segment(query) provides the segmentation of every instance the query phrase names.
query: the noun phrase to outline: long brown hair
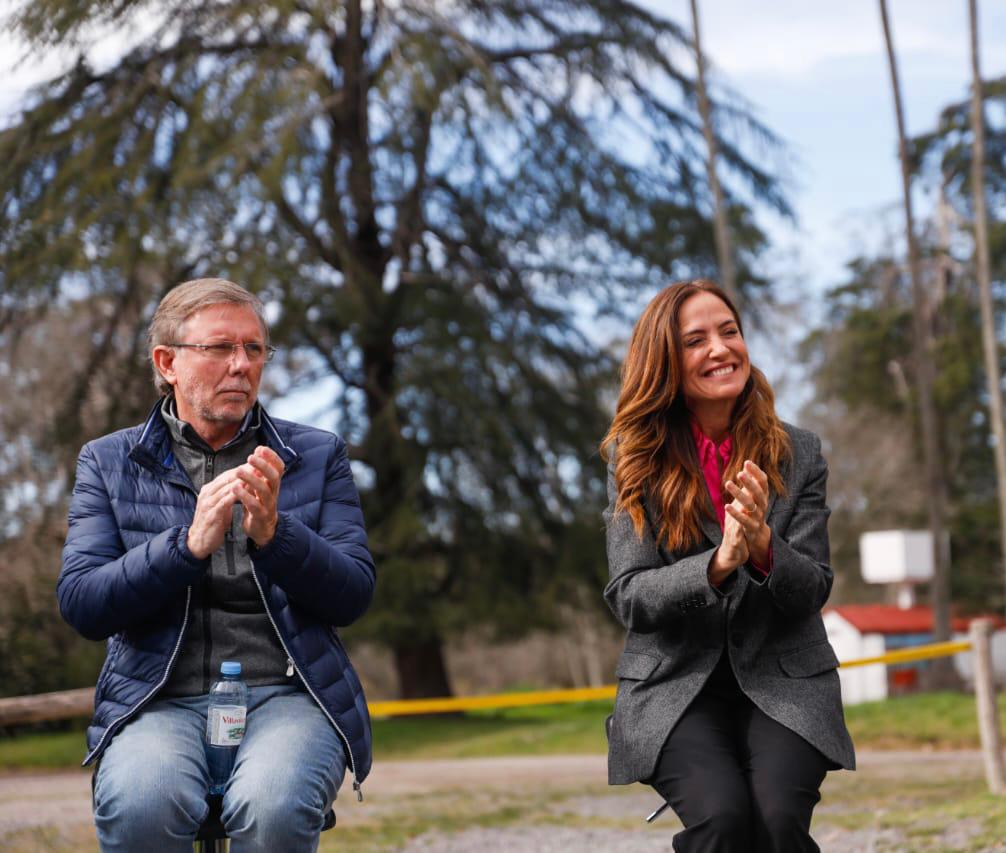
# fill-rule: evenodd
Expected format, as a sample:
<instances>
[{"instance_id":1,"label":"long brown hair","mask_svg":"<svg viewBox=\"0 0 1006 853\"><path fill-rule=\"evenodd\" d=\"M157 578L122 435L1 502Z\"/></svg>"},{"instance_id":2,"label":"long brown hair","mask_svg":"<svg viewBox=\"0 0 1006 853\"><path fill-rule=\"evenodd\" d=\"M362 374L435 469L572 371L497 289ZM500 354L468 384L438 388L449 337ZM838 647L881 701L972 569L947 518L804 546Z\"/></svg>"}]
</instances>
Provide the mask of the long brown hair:
<instances>
[{"instance_id":1,"label":"long brown hair","mask_svg":"<svg viewBox=\"0 0 1006 853\"><path fill-rule=\"evenodd\" d=\"M640 538L646 521L643 505L643 497L649 495L660 517L653 519L659 541L672 551L687 548L701 541L701 514L712 515L712 508L692 438L682 389L682 343L679 330L679 314L684 301L699 293L710 293L720 299L731 311L743 336L743 329L738 312L727 294L711 281L700 279L670 284L650 301L634 328L622 370L622 384L614 419L600 446L603 457L610 460L614 454L617 497L615 512L627 511ZM732 452L724 472L724 482L737 476L745 459L751 459L766 472L771 489L781 495L785 490L780 468L791 452L790 440L774 408L774 394L763 373L752 365L750 376L734 407L731 417Z\"/></svg>"}]
</instances>

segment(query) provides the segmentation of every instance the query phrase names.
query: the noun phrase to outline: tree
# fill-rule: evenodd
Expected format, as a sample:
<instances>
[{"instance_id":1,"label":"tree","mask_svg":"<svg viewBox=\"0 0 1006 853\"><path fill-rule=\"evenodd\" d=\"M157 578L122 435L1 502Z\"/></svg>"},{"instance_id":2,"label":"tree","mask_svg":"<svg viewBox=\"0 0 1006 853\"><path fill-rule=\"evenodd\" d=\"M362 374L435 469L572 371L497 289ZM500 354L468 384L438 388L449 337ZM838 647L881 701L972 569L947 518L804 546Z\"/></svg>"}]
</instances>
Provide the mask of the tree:
<instances>
[{"instance_id":1,"label":"tree","mask_svg":"<svg viewBox=\"0 0 1006 853\"><path fill-rule=\"evenodd\" d=\"M137 356L143 350L142 317L109 298L77 299L72 306L49 306L45 312L26 309L0 331L0 496L4 510L0 536L0 695L14 695L93 685L104 656L103 644L87 642L59 617L54 590L66 528L66 498L76 453L84 439L142 418L149 403L149 369Z\"/></svg>"},{"instance_id":2,"label":"tree","mask_svg":"<svg viewBox=\"0 0 1006 853\"><path fill-rule=\"evenodd\" d=\"M999 508L999 524L1003 574L1006 581L1006 427L1004 423L1002 389L1002 373L991 288L991 269L988 242L988 229L985 200L984 164L985 158L983 98L978 45L978 16L976 0L969 0L969 11L972 73L971 126L974 142L971 170L971 185L974 204L975 262L981 307L983 354L986 377L990 426L993 437Z\"/></svg>"},{"instance_id":3,"label":"tree","mask_svg":"<svg viewBox=\"0 0 1006 853\"><path fill-rule=\"evenodd\" d=\"M830 445L829 495L834 562L838 567L858 562L858 535L866 529L925 526L926 472L917 464L918 406L913 354L912 290L904 262L890 254L857 257L850 262L845 282L827 295L827 319L805 339L800 355L810 367L815 397L803 415ZM998 576L1001 547L995 466L990 438L987 373L983 370L980 295L977 285L972 226L976 216L972 181L975 144L971 98L946 105L932 129L910 140L912 176L940 199L935 222L925 216L917 227L921 272L933 292L935 376L933 388L943 475L948 485L947 523L953 556L952 601L971 613L1006 606ZM986 148L984 183L989 205L989 253L993 310L1003 316L1006 276L1006 78L983 80ZM859 589L848 572L840 577L842 598L875 598L876 590ZM888 227L881 221L892 246L902 226ZM1001 377L1004 363L1002 346L997 345L997 372ZM996 338L1002 335L1002 321L996 324Z\"/></svg>"},{"instance_id":4,"label":"tree","mask_svg":"<svg viewBox=\"0 0 1006 853\"><path fill-rule=\"evenodd\" d=\"M718 150L707 92L705 73L706 61L702 47L698 4L698 0L690 0L694 48L697 69L696 84L697 98L707 150L707 175L713 199L714 213L714 232L719 271L719 280L727 293L735 302L738 296L736 287L731 243L724 200L717 173Z\"/></svg>"},{"instance_id":5,"label":"tree","mask_svg":"<svg viewBox=\"0 0 1006 853\"><path fill-rule=\"evenodd\" d=\"M858 259L850 263L846 282L827 294L827 319L802 342L801 357L810 370L816 394L801 418L818 431L829 448L832 551L835 566L858 565L858 537L866 530L924 527L928 519L927 473L917 462L918 405L912 346L913 326L911 287L903 263L891 256ZM934 403L940 414L941 466L949 491L947 520L954 566L951 589L952 600L963 609L978 613L1000 604L1000 595L989 594L996 576L995 561L998 546L990 520L995 517L995 482L984 412L979 310L962 269L954 276L938 309L944 319L936 345L938 369L934 384ZM840 575L842 600L874 600L879 591L861 586L851 572ZM922 231L922 250L933 255L927 266L933 270L939 261L931 236Z\"/></svg>"},{"instance_id":6,"label":"tree","mask_svg":"<svg viewBox=\"0 0 1006 853\"><path fill-rule=\"evenodd\" d=\"M928 525L934 540L934 576L931 587L935 640L950 640L950 587L948 558L945 546L946 485L941 466L938 439L937 413L933 401L934 368L931 347L931 317L928 299L921 280L920 261L911 197L911 163L903 112L896 59L885 0L878 0L888 58L898 135L898 149L901 174L909 273L912 286L914 363L923 461L926 471L929 514ZM934 666L948 674L952 672L947 661L938 661Z\"/></svg>"},{"instance_id":7,"label":"tree","mask_svg":"<svg viewBox=\"0 0 1006 853\"><path fill-rule=\"evenodd\" d=\"M989 566L1001 564L1002 552L1001 512L998 497L996 450L989 442L995 431L992 387L1001 387L1003 371L1002 322L995 322L995 315L1003 316L1006 278L1006 128L1001 107L1006 103L1006 76L984 81L980 84L983 145L979 145L975 130L973 96L943 108L935 129L914 139L918 171L939 188L952 210L957 229L951 241L958 251L954 259L961 286L977 313L981 307L982 293L981 251L979 247L978 220L984 217L987 227L988 279L991 302L987 308L993 332L981 331L976 320L975 339L983 341L982 353L975 353L976 364L985 363L983 382L974 389L979 405L973 415L982 449L981 466L975 470L973 515L969 524L970 532ZM981 574L982 595L988 596L988 587L994 583L987 570ZM975 168L983 166L981 199L976 195ZM987 200L986 213L980 218L978 205ZM993 343L993 364L989 365L988 343ZM978 575L973 575L968 589L976 589ZM983 146L984 157L975 153Z\"/></svg>"},{"instance_id":8,"label":"tree","mask_svg":"<svg viewBox=\"0 0 1006 853\"><path fill-rule=\"evenodd\" d=\"M119 59L100 69L87 60L87 40L96 25L126 25L145 7L139 2L38 0L21 4L9 23L32 49L76 45L80 56L72 70L38 89L25 109L0 136L0 312L7 330L52 306L70 309L81 297L114 306L99 341L108 353L128 352L153 302L171 284L199 274L228 275L260 291L279 316L273 332L291 356L273 379L277 387L303 376L334 375L340 430L350 443L379 574L377 603L358 630L393 649L404 696L449 693L442 638L473 625L491 625L504 634L547 623L569 586L594 581L604 569L597 514L603 502L603 477L590 457L607 420L602 398L615 366L586 326L596 316L619 318L634 312L641 296L668 279L715 270L701 169L702 133L692 109L695 82L668 58L689 40L679 27L620 0L380 3L357 0L240 0L207 4L168 0L158 6L161 24ZM789 211L772 174L744 159L737 141L750 135L773 147L772 136L740 108L713 103L720 125L736 135L721 146L726 198L748 223L737 251L740 287L761 286L751 267L763 240L742 198ZM563 550L575 544L591 557L569 564ZM69 384L91 386L90 373L79 371Z\"/></svg>"}]
</instances>

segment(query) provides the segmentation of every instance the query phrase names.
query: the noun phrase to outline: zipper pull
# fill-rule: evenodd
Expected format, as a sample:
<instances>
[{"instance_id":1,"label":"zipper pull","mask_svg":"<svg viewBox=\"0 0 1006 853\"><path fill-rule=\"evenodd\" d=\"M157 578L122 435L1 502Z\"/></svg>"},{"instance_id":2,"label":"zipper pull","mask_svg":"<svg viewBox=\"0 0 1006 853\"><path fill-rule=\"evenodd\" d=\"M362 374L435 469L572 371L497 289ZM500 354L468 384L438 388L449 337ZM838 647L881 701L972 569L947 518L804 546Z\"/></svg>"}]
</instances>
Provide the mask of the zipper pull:
<instances>
[{"instance_id":1,"label":"zipper pull","mask_svg":"<svg viewBox=\"0 0 1006 853\"><path fill-rule=\"evenodd\" d=\"M288 658L287 662L286 677L292 677L294 674L294 665L292 659Z\"/></svg>"},{"instance_id":2,"label":"zipper pull","mask_svg":"<svg viewBox=\"0 0 1006 853\"><path fill-rule=\"evenodd\" d=\"M229 527L225 534L225 554L227 566L227 574L232 577L236 575L235 548L235 538L232 529Z\"/></svg>"},{"instance_id":3,"label":"zipper pull","mask_svg":"<svg viewBox=\"0 0 1006 853\"><path fill-rule=\"evenodd\" d=\"M363 802L362 784L354 779L353 788L357 794L358 802Z\"/></svg>"}]
</instances>

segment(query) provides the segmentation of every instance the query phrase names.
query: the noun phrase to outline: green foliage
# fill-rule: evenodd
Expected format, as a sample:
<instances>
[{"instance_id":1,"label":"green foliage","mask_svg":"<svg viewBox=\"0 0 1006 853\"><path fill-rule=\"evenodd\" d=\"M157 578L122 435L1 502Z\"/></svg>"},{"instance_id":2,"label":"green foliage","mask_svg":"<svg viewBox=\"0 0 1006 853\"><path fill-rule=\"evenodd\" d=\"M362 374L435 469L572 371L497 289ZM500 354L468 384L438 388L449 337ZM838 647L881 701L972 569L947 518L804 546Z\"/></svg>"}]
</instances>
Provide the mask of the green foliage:
<instances>
[{"instance_id":1,"label":"green foliage","mask_svg":"<svg viewBox=\"0 0 1006 853\"><path fill-rule=\"evenodd\" d=\"M821 396L835 399L846 405L869 405L891 414L900 415L906 413L907 399L891 392L890 365L893 359L901 359L910 351L911 315L902 298L894 299L891 294L892 265L890 259L876 260L858 259L849 264L849 280L826 295L827 316L826 325L810 334L802 344L802 356L813 364L815 382Z\"/></svg>"},{"instance_id":2,"label":"green foliage","mask_svg":"<svg viewBox=\"0 0 1006 853\"><path fill-rule=\"evenodd\" d=\"M912 346L911 298L905 270L896 257L887 254L857 258L849 264L847 281L827 294L828 322L805 338L802 354L811 366L817 398L811 409L820 413L820 427L837 452L860 458L859 471L839 471L837 480L842 496L831 523L839 561L856 566L858 533L869 528L926 526L925 499L928 487L917 471L919 432ZM958 229L942 237L931 223L921 236L936 368L934 395L941 460L950 491L951 591L955 605L966 610L1001 609L1004 601L996 488L981 345L980 314L972 265L969 100L946 107L935 130L913 140L914 160L921 179L941 187L944 200L959 214ZM1006 305L1006 246L1003 217L1006 212L1006 131L1002 108L1006 101L1006 78L987 84L987 166L985 174L992 238L993 286L1000 337ZM872 458L877 448L886 447L895 432L904 447L889 447L885 458ZM859 424L858 436L842 423ZM853 598L866 591L850 591ZM892 478L901 488L890 488Z\"/></svg>"},{"instance_id":3,"label":"green foliage","mask_svg":"<svg viewBox=\"0 0 1006 853\"><path fill-rule=\"evenodd\" d=\"M818 427L832 445L832 456L847 455L856 461L856 470L848 473L839 469L836 483L840 495L832 522L837 564L851 566L858 564L858 534L864 530L891 527L926 527L925 488L915 450L918 434L907 287L893 259L883 258L851 264L849 283L828 293L829 325L813 332L803 342L803 354L811 368L822 416ZM985 404L978 306L961 281L944 298L939 310L939 332L935 355L937 373L933 393L937 408L941 457L950 490L951 584L953 601L971 611L994 607L1001 598L994 469ZM900 444L881 468L870 463L871 454L891 440ZM858 434L845 428L854 423L862 423Z\"/></svg>"},{"instance_id":4,"label":"green foliage","mask_svg":"<svg viewBox=\"0 0 1006 853\"><path fill-rule=\"evenodd\" d=\"M330 0L157 4L154 31L108 67L94 68L85 48L96 27L133 22L146 3L20 3L8 23L35 47L77 45L77 65L37 91L0 138L0 330L13 347L15 326L48 323L55 311L100 304L108 310L89 359L70 368L71 387L87 389L123 357L139 363L142 323L168 286L198 275L227 275L261 292L279 313L273 336L288 350L273 387L335 376L338 427L350 442L380 576L375 611L357 630L394 647L489 622L505 634L554 621L553 603L604 572L598 514L604 502L602 467L592 454L607 424L603 393L614 383L614 361L585 327L597 318L625 320L656 285L716 269L692 74L676 64L688 42L683 29L620 0L362 4ZM751 269L765 238L750 215L754 203L789 212L770 165L780 148L771 134L739 106L717 99L727 198L737 230L742 288L764 287ZM72 449L109 422L95 417L55 437ZM75 393L66 412L91 398ZM561 556L572 545L579 559Z\"/></svg>"},{"instance_id":5,"label":"green foliage","mask_svg":"<svg viewBox=\"0 0 1006 853\"><path fill-rule=\"evenodd\" d=\"M0 697L32 694L92 685L99 671L105 645L89 642L76 635L70 627L60 619L54 605L55 569L35 572L25 578L5 578L0 585Z\"/></svg>"},{"instance_id":6,"label":"green foliage","mask_svg":"<svg viewBox=\"0 0 1006 853\"><path fill-rule=\"evenodd\" d=\"M919 169L938 174L950 201L971 219L973 214L971 178L973 136L971 128L971 97L949 105L942 110L936 128L914 139L913 144ZM999 220L999 231L1002 227L1002 215L1006 207L1006 124L1003 120L1002 110L1006 103L1006 76L982 82L985 108L985 188L990 220ZM1006 255L992 251L993 264L1001 265ZM1001 249L1001 239L992 241Z\"/></svg>"}]
</instances>

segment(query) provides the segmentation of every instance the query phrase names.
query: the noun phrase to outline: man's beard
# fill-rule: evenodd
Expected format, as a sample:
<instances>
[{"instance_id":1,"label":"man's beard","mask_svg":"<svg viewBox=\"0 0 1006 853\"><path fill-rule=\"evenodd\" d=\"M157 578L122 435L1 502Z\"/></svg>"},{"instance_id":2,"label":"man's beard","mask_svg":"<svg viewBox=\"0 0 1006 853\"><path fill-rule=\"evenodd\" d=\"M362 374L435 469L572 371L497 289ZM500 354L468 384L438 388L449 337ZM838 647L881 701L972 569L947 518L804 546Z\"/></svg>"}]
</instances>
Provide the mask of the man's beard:
<instances>
[{"instance_id":1,"label":"man's beard","mask_svg":"<svg viewBox=\"0 0 1006 853\"><path fill-rule=\"evenodd\" d=\"M216 411L209 407L201 407L199 411L200 416L205 422L220 423L240 423L247 414L247 410L238 414L233 414L230 412Z\"/></svg>"},{"instance_id":2,"label":"man's beard","mask_svg":"<svg viewBox=\"0 0 1006 853\"><path fill-rule=\"evenodd\" d=\"M207 390L207 395L199 394L199 403L196 409L202 419L206 422L211 423L234 424L242 421L254 402L251 398L251 388L239 389L247 395L244 401L246 405L242 406L239 413L235 413L235 406L241 405L235 401L229 404L216 402L217 393L215 389L197 388L197 391Z\"/></svg>"}]
</instances>

